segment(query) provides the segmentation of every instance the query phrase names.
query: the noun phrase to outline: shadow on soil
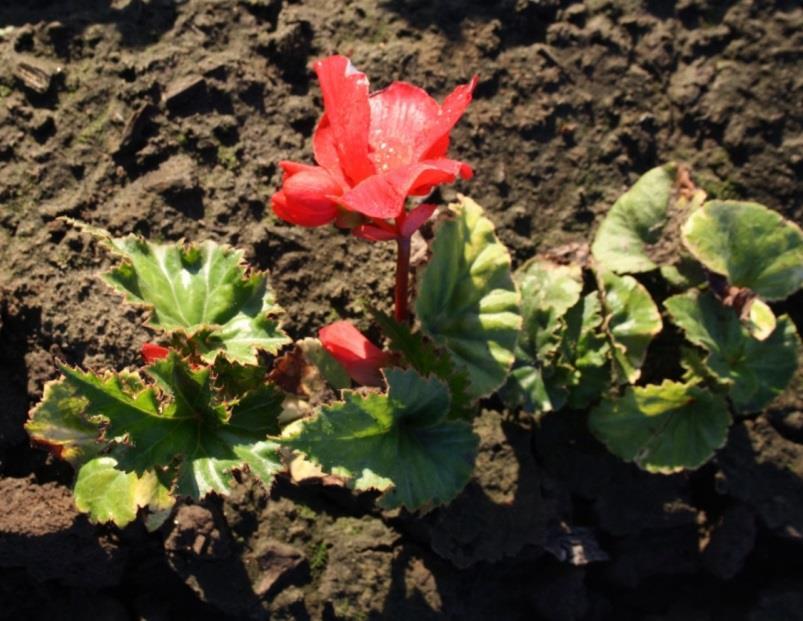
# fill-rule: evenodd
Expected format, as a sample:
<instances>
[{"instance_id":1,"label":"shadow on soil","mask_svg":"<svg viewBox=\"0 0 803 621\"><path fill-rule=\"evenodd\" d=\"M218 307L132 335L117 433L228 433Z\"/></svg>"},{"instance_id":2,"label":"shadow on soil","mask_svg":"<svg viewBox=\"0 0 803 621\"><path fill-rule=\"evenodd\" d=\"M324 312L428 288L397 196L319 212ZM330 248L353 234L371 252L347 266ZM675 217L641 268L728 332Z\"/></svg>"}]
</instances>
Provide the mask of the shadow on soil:
<instances>
[{"instance_id":1,"label":"shadow on soil","mask_svg":"<svg viewBox=\"0 0 803 621\"><path fill-rule=\"evenodd\" d=\"M0 27L18 27L41 22L51 22L48 33L59 55L67 55L67 49L73 36L80 33L93 24L115 24L121 35L121 42L124 46L133 47L143 46L152 43L171 28L177 16L177 0L131 0L126 4L109 0L31 0L27 2L14 2L0 8ZM27 51L27 46L31 45L31 38L23 35L17 39L16 51Z\"/></svg>"}]
</instances>

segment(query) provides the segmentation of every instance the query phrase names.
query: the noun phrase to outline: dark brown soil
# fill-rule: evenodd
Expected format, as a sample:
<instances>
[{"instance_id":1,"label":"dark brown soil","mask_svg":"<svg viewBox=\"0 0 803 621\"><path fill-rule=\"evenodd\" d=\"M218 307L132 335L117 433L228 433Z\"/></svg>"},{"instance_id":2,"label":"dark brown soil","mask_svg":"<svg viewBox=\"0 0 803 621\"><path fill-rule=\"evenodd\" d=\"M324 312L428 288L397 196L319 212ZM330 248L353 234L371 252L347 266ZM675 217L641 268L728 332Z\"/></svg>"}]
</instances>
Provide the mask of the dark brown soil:
<instances>
[{"instance_id":1,"label":"dark brown soil","mask_svg":"<svg viewBox=\"0 0 803 621\"><path fill-rule=\"evenodd\" d=\"M551 416L532 429L487 412L476 423L483 440L478 477L453 505L422 518L374 511L370 496L354 498L343 489L278 483L271 495L246 482L225 502L184 508L160 532L95 527L74 511L69 498L70 470L29 445L21 425L59 359L93 368L133 365L148 334L138 310L125 307L94 276L107 259L89 241L56 218L66 214L120 233L136 231L155 239L217 239L239 246L261 267L270 269L293 336L306 335L337 315L361 317L360 303L377 293L389 299L393 255L387 246L358 243L334 229L304 230L276 221L265 202L279 181L278 159L310 160L310 135L320 112L320 98L308 61L335 51L346 54L380 87L396 79L409 80L441 96L476 72L481 77L475 100L453 135L453 154L475 165L476 179L441 191L436 200L467 192L488 209L517 263L556 244L585 240L614 198L644 170L671 158L691 164L696 181L715 197L755 199L799 222L803 221L803 10L798 2L703 0L499 0L343 0L30 0L0 4L0 604L2 619L441 619L741 619L754 620L803 619L803 380L799 380L765 417L738 423L718 459L694 474L652 477L609 456L587 433L582 414ZM803 296L786 303L801 328Z\"/></svg>"}]
</instances>

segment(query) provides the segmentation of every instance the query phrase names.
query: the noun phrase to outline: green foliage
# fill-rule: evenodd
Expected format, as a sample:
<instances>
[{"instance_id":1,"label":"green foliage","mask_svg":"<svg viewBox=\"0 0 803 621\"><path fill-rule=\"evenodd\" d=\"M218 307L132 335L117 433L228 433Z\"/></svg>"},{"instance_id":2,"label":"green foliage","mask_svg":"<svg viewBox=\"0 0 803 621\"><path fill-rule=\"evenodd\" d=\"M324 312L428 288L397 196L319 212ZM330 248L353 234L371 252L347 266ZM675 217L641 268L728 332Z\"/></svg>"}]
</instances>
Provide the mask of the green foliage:
<instances>
[{"instance_id":1,"label":"green foliage","mask_svg":"<svg viewBox=\"0 0 803 621\"><path fill-rule=\"evenodd\" d=\"M290 341L278 323L280 313L265 273L247 269L240 251L209 242L196 245L151 243L134 236L118 239L84 225L123 259L105 278L130 301L150 308L150 324L165 333L173 350L141 371L91 373L63 365L64 378L48 384L26 427L32 439L74 466L76 505L94 520L126 525L145 507L163 520L178 497L202 498L210 493L227 494L238 471L248 471L268 487L292 450L329 473L347 478L354 489L382 491L379 504L386 508L427 509L453 500L470 480L479 443L468 422L477 411L477 401L497 390L508 406L542 414L567 408L590 409L589 428L613 453L652 472L669 473L701 466L724 444L733 413L758 412L788 386L803 348L791 319L777 316L767 301L783 299L803 286L803 234L797 226L755 203L705 201L682 167L669 164L649 171L610 210L592 247L593 259L567 263L536 257L511 276L511 258L480 206L463 196L436 230L431 259L419 275L415 328L372 310L390 345L386 369L387 390L346 390L352 383L341 364L314 338L301 339L285 357L270 358ZM657 300L669 289L683 291L662 301L668 314L683 333L689 345L661 342L661 360L647 360L650 344L664 327ZM634 386L642 378L660 377L654 384ZM342 392L342 401L333 402L330 388ZM628 274L652 271L642 282Z\"/></svg>"},{"instance_id":2,"label":"green foliage","mask_svg":"<svg viewBox=\"0 0 803 621\"><path fill-rule=\"evenodd\" d=\"M751 335L758 340L764 340L770 336L774 331L777 325L777 319L771 308L764 302L758 298L754 298L750 301L748 312L745 323L745 327Z\"/></svg>"},{"instance_id":3,"label":"green foliage","mask_svg":"<svg viewBox=\"0 0 803 621\"><path fill-rule=\"evenodd\" d=\"M724 275L732 286L750 289L765 300L782 300L803 286L803 231L796 225L758 203L731 201L709 201L692 214L682 229L683 241L690 252L710 271Z\"/></svg>"},{"instance_id":4,"label":"green foliage","mask_svg":"<svg viewBox=\"0 0 803 621\"><path fill-rule=\"evenodd\" d=\"M724 400L719 396L694 384L665 381L659 385L628 387L623 397L606 399L590 412L589 426L593 434L605 444L611 452L625 460L634 461L650 472L669 473L700 467L725 443L731 418Z\"/></svg>"},{"instance_id":5,"label":"green foliage","mask_svg":"<svg viewBox=\"0 0 803 621\"><path fill-rule=\"evenodd\" d=\"M385 508L404 507L413 510L447 503L461 491L470 478L477 450L477 440L467 422L448 420L450 395L447 386L438 379L427 379L410 370L387 369L386 374L389 391L387 395L374 393L363 395L350 391L344 393L344 402L322 407L315 417L302 422L299 429L288 434L281 443L302 453L328 471L335 471L351 478L353 487L358 490L376 489L385 492L378 503Z\"/></svg>"},{"instance_id":6,"label":"green foliage","mask_svg":"<svg viewBox=\"0 0 803 621\"><path fill-rule=\"evenodd\" d=\"M268 434L277 434L283 396L274 386L264 385L246 393L235 401L224 400L215 392L208 367L194 369L174 352L165 359L156 362L146 369L153 383L146 383L138 373L96 374L62 366L65 379L51 385L43 401L32 413L29 428L34 433L41 433L49 444L60 438L69 438L61 446L62 453L67 452L78 471L75 493L78 506L97 521L111 520L121 526L134 518L138 507L164 508L169 502L170 493L199 499L211 492L227 494L233 479L233 471L246 468L268 486L280 466L275 444L267 439Z\"/></svg>"},{"instance_id":7,"label":"green foliage","mask_svg":"<svg viewBox=\"0 0 803 621\"><path fill-rule=\"evenodd\" d=\"M438 350L419 333L414 333L410 328L378 310L372 310L372 317L379 324L390 343L390 348L402 355L407 363L421 375L425 377L433 375L447 384L451 394L449 418L470 418L475 414L474 401L468 392L469 380L467 372L456 369L449 355Z\"/></svg>"},{"instance_id":8,"label":"green foliage","mask_svg":"<svg viewBox=\"0 0 803 621\"><path fill-rule=\"evenodd\" d=\"M446 348L459 368L467 370L470 381L468 392L473 399L489 394L503 384L514 359L514 349L521 326L518 295L510 273L510 254L494 233L494 226L483 214L482 208L470 199L460 196L460 202L453 206L455 216L441 224L432 245L432 258L420 275L415 310L424 333Z\"/></svg>"},{"instance_id":9,"label":"green foliage","mask_svg":"<svg viewBox=\"0 0 803 621\"><path fill-rule=\"evenodd\" d=\"M579 300L583 287L581 267L574 265L560 265L544 259L534 259L516 273L516 281L519 286L522 298L521 304L523 320L522 332L517 347L532 354L545 355L553 352L557 349L562 318Z\"/></svg>"},{"instance_id":10,"label":"green foliage","mask_svg":"<svg viewBox=\"0 0 803 621\"><path fill-rule=\"evenodd\" d=\"M800 339L790 319L786 316L780 317L773 332L763 341L753 338L740 321L734 310L723 305L711 293L699 294L696 290L688 293L674 296L665 301L665 305L675 323L683 329L689 341L709 352L704 364L729 388L729 395L735 408L741 412L752 412L761 410L786 387L795 372L800 348Z\"/></svg>"},{"instance_id":11,"label":"green foliage","mask_svg":"<svg viewBox=\"0 0 803 621\"><path fill-rule=\"evenodd\" d=\"M209 241L196 246L177 244L155 244L133 236L119 239L106 239L111 248L125 260L105 276L107 282L127 296L128 300L144 304L152 309L151 325L160 329L186 333L203 358L211 363L220 353L235 361L254 364L258 350L274 353L290 341L274 317L281 313L268 282L267 274L253 271L249 273L242 263L242 252Z\"/></svg>"},{"instance_id":12,"label":"green foliage","mask_svg":"<svg viewBox=\"0 0 803 621\"><path fill-rule=\"evenodd\" d=\"M634 383L639 379L649 344L662 328L662 320L658 309L646 288L631 276L620 276L608 271L601 271L598 275L603 305L607 315L606 332L609 338L616 370L626 382Z\"/></svg>"},{"instance_id":13,"label":"green foliage","mask_svg":"<svg viewBox=\"0 0 803 621\"><path fill-rule=\"evenodd\" d=\"M173 506L174 500L168 488L160 482L155 472L150 470L139 475L135 472L121 470L116 459L109 455L95 457L82 466L78 471L74 489L75 502L78 510L90 514L93 520L99 522L112 522L122 527L135 519L140 508L146 507L154 512L165 510Z\"/></svg>"},{"instance_id":14,"label":"green foliage","mask_svg":"<svg viewBox=\"0 0 803 621\"><path fill-rule=\"evenodd\" d=\"M568 392L568 405L576 409L588 407L592 403L607 389L611 382L610 359L610 348L602 330L603 321L601 304L597 293L593 292L588 294L566 314L566 329L563 333L559 350L562 361L571 370L565 381L565 385Z\"/></svg>"},{"instance_id":15,"label":"green foliage","mask_svg":"<svg viewBox=\"0 0 803 621\"><path fill-rule=\"evenodd\" d=\"M544 259L535 259L522 267L514 276L522 295L523 326L516 347L516 362L503 392L507 402L512 405L521 405L527 411L547 412L560 409L568 400L568 391L563 384L568 384L572 368L557 363L556 354L561 343L561 334L566 328L564 317L569 309L576 305L582 292L582 272L580 266L563 266Z\"/></svg>"},{"instance_id":16,"label":"green foliage","mask_svg":"<svg viewBox=\"0 0 803 621\"><path fill-rule=\"evenodd\" d=\"M685 172L674 162L652 169L640 177L636 183L616 201L599 227L592 248L593 257L607 269L619 274L647 272L669 263L678 258L671 255L673 249L673 225L677 219L698 206L705 196L700 191L688 199L679 189L680 178Z\"/></svg>"},{"instance_id":17,"label":"green foliage","mask_svg":"<svg viewBox=\"0 0 803 621\"><path fill-rule=\"evenodd\" d=\"M58 457L68 462L74 467L78 467L99 453L102 447L98 439L100 430L98 425L86 419L83 415L86 408L86 400L78 394L73 387L63 379L46 383L42 400L32 409L25 427L33 442L46 447Z\"/></svg>"},{"instance_id":18,"label":"green foliage","mask_svg":"<svg viewBox=\"0 0 803 621\"><path fill-rule=\"evenodd\" d=\"M311 338L307 338L297 342L307 360L314 364L322 376L333 389L338 390L349 388L352 381L342 365L337 362L326 350L318 339Z\"/></svg>"},{"instance_id":19,"label":"green foliage","mask_svg":"<svg viewBox=\"0 0 803 621\"><path fill-rule=\"evenodd\" d=\"M541 260L530 262L516 274L522 295L524 326L517 345L515 366L502 394L507 404L538 412L590 407L603 394L603 400L592 409L589 421L592 432L619 456L654 472L672 472L701 465L724 443L732 414L759 411L790 384L801 350L800 339L789 317L776 317L771 307L761 299L778 300L798 290L803 280L803 240L799 228L758 204L715 201L704 203L704 193L693 186L687 172L672 163L649 171L615 203L600 227L592 249L597 291L586 291L580 302L584 283L580 265L559 265ZM656 270L646 282L659 293L670 288L686 290L663 301L667 311L695 347L662 345L662 360L647 359L650 342L663 328L662 316L648 289L632 276L620 274ZM682 381L667 379L659 384L625 388L623 394L610 382L636 384L646 363L653 378L663 369L683 368Z\"/></svg>"}]
</instances>

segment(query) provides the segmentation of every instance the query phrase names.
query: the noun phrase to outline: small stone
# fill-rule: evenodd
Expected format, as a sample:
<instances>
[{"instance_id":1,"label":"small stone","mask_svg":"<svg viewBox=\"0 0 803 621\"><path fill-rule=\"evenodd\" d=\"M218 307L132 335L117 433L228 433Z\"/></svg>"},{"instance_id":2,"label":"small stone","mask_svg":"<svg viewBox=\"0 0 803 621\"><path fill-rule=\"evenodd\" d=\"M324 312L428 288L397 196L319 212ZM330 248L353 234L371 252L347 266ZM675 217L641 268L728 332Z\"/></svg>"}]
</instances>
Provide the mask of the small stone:
<instances>
[{"instance_id":1,"label":"small stone","mask_svg":"<svg viewBox=\"0 0 803 621\"><path fill-rule=\"evenodd\" d=\"M198 180L195 169L195 164L189 156L183 155L177 155L164 162L157 170L147 174L143 179L143 186L146 190L155 192L162 195L174 195L195 190L198 186Z\"/></svg>"},{"instance_id":2,"label":"small stone","mask_svg":"<svg viewBox=\"0 0 803 621\"><path fill-rule=\"evenodd\" d=\"M45 94L50 90L53 83L54 77L62 72L61 66L54 66L40 59L27 56L18 56L15 62L13 70L13 75L27 88L41 95Z\"/></svg>"},{"instance_id":3,"label":"small stone","mask_svg":"<svg viewBox=\"0 0 803 621\"><path fill-rule=\"evenodd\" d=\"M267 596L272 590L275 594L295 577L305 574L308 569L308 563L302 552L290 545L272 539L265 542L264 547L256 556L256 561L261 573L254 592L261 597Z\"/></svg>"},{"instance_id":4,"label":"small stone","mask_svg":"<svg viewBox=\"0 0 803 621\"><path fill-rule=\"evenodd\" d=\"M176 80L167 87L162 97L162 103L169 109L173 110L179 107L193 98L203 93L206 89L206 81L203 77L197 76L188 76Z\"/></svg>"},{"instance_id":5,"label":"small stone","mask_svg":"<svg viewBox=\"0 0 803 621\"><path fill-rule=\"evenodd\" d=\"M114 153L119 153L136 150L137 145L141 142L142 134L146 125L148 120L155 110L154 106L147 102L142 104L131 113L126 122Z\"/></svg>"},{"instance_id":6,"label":"small stone","mask_svg":"<svg viewBox=\"0 0 803 621\"><path fill-rule=\"evenodd\" d=\"M174 522L174 527L165 542L165 547L170 556L179 555L212 558L227 558L230 554L230 547L229 540L217 526L214 517L210 511L204 507L196 505L183 506L178 510Z\"/></svg>"},{"instance_id":7,"label":"small stone","mask_svg":"<svg viewBox=\"0 0 803 621\"><path fill-rule=\"evenodd\" d=\"M740 504L727 509L713 528L708 539L704 544L702 555L703 564L711 573L723 580L728 580L734 577L742 568L748 555L752 550L755 542L756 534L755 513L744 505Z\"/></svg>"}]
</instances>

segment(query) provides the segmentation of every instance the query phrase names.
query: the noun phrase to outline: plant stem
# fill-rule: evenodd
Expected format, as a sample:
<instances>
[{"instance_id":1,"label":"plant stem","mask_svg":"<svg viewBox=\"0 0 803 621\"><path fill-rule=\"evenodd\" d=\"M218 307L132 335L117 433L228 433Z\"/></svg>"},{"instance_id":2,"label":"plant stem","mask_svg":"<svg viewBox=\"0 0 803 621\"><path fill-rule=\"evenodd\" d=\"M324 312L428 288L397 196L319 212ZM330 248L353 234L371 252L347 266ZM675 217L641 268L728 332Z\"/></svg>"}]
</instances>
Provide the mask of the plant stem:
<instances>
[{"instance_id":1,"label":"plant stem","mask_svg":"<svg viewBox=\"0 0 803 621\"><path fill-rule=\"evenodd\" d=\"M407 321L408 313L408 300L409 278L410 256L411 245L410 238L400 235L397 239L397 252L396 273L395 294L394 298L395 304L395 317L398 322L403 323Z\"/></svg>"}]
</instances>

